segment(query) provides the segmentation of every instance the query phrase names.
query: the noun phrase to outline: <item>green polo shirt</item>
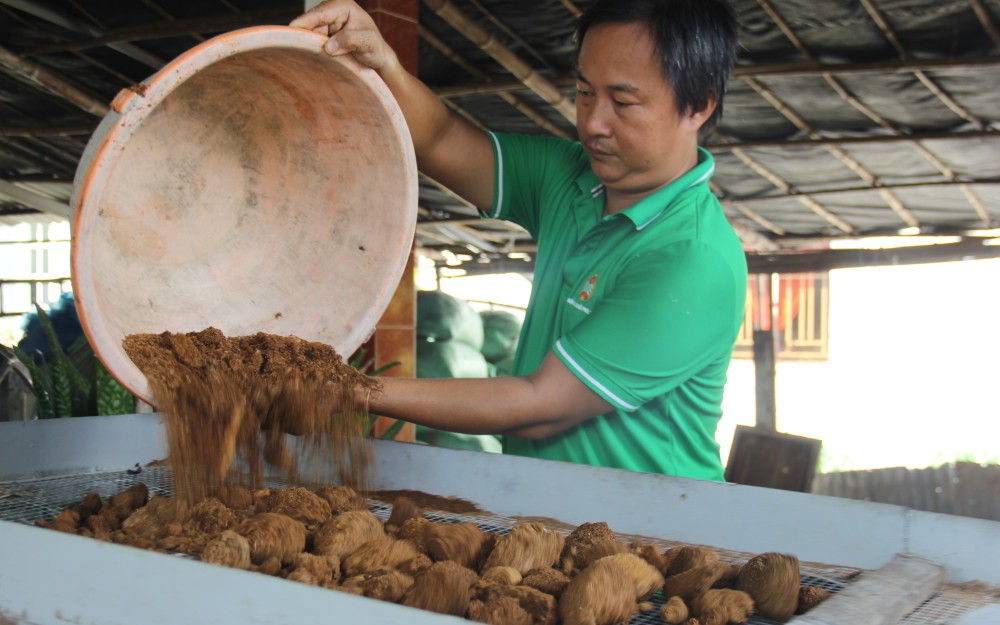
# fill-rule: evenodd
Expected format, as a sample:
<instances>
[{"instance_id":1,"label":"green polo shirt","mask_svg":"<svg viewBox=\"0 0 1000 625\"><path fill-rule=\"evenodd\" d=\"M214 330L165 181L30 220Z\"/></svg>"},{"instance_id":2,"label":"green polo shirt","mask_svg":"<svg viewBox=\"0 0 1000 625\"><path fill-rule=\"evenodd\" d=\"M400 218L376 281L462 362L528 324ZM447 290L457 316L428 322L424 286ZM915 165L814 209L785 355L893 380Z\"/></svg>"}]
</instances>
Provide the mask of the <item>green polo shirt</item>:
<instances>
[{"instance_id":1,"label":"green polo shirt","mask_svg":"<svg viewBox=\"0 0 1000 625\"><path fill-rule=\"evenodd\" d=\"M743 248L707 184L715 167L711 155L700 149L698 164L679 179L622 212L603 217L604 191L579 143L557 138L491 133L496 159L495 203L489 217L510 220L526 228L538 245L533 287L513 367L514 376L534 372L550 350L580 379L615 409L540 442L506 437L504 453L712 480L723 480L723 468L715 435L733 345L743 319L747 269Z\"/></svg>"}]
</instances>

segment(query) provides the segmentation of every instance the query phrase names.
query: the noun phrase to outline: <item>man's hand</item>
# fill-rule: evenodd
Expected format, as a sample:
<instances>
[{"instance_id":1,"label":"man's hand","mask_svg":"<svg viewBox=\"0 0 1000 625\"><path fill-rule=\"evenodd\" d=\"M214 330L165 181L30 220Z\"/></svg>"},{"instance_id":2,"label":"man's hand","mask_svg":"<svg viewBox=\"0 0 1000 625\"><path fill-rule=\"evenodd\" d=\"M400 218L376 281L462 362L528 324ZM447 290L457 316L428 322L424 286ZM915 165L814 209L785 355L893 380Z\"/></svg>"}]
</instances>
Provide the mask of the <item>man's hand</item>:
<instances>
[{"instance_id":1,"label":"man's hand","mask_svg":"<svg viewBox=\"0 0 1000 625\"><path fill-rule=\"evenodd\" d=\"M327 0L291 22L290 27L301 28L329 36L329 40L324 45L324 50L332 56L351 54L361 63L379 72L397 63L397 58L393 50L384 40L370 15L352 0Z\"/></svg>"}]
</instances>

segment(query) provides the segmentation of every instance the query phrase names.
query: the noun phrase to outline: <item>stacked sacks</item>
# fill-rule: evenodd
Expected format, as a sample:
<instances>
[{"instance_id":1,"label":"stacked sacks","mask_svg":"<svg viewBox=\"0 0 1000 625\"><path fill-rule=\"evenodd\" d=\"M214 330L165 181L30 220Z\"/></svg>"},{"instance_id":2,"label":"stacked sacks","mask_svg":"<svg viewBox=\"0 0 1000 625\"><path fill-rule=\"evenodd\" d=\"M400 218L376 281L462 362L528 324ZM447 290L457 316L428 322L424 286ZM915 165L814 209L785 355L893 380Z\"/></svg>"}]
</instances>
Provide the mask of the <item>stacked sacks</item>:
<instances>
[{"instance_id":1,"label":"stacked sacks","mask_svg":"<svg viewBox=\"0 0 1000 625\"><path fill-rule=\"evenodd\" d=\"M521 320L510 312L495 310L480 312L484 331L484 338L481 351L491 368L491 374L495 376L511 375L513 363L522 324Z\"/></svg>"},{"instance_id":2,"label":"stacked sacks","mask_svg":"<svg viewBox=\"0 0 1000 625\"><path fill-rule=\"evenodd\" d=\"M484 341L483 319L467 302L438 291L418 291L417 296L417 359L416 374L418 378L482 378L490 376L490 366L482 352ZM438 446L461 449L496 452L502 451L499 439L494 436L479 436L446 432L417 425L416 436L418 441Z\"/></svg>"}]
</instances>

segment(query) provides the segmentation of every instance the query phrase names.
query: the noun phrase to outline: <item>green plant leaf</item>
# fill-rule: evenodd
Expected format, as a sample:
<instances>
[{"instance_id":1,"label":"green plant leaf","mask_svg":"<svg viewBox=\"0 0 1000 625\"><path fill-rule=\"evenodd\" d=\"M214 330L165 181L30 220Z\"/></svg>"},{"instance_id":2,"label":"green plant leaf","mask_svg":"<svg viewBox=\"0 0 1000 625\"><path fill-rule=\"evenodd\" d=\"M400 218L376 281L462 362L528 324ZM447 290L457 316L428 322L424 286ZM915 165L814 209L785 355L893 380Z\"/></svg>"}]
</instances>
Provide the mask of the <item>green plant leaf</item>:
<instances>
[{"instance_id":1,"label":"green plant leaf","mask_svg":"<svg viewBox=\"0 0 1000 625\"><path fill-rule=\"evenodd\" d=\"M39 419L46 419L56 416L52 404L51 378L49 374L48 367L43 364L41 364L21 349L15 346L13 350L15 354L25 365L29 371L30 383L31 388L36 398L36 411Z\"/></svg>"},{"instance_id":2,"label":"green plant leaf","mask_svg":"<svg viewBox=\"0 0 1000 625\"><path fill-rule=\"evenodd\" d=\"M65 351L67 354L71 354L80 349L84 346L89 344L88 340L85 334L81 333L67 348Z\"/></svg>"},{"instance_id":3,"label":"green plant leaf","mask_svg":"<svg viewBox=\"0 0 1000 625\"><path fill-rule=\"evenodd\" d=\"M12 350L16 357L28 368L30 372L35 365L36 364L33 358L27 354L24 350L17 346L13 346Z\"/></svg>"},{"instance_id":4,"label":"green plant leaf","mask_svg":"<svg viewBox=\"0 0 1000 625\"><path fill-rule=\"evenodd\" d=\"M404 421L396 420L379 438L382 440L393 440L398 434L401 430L407 423Z\"/></svg>"},{"instance_id":5,"label":"green plant leaf","mask_svg":"<svg viewBox=\"0 0 1000 625\"><path fill-rule=\"evenodd\" d=\"M401 365L401 361L393 361L382 366L378 368L370 374L371 377L375 377L383 373L388 370Z\"/></svg>"},{"instance_id":6,"label":"green plant leaf","mask_svg":"<svg viewBox=\"0 0 1000 625\"><path fill-rule=\"evenodd\" d=\"M48 341L50 350L50 360L48 364L51 372L52 406L56 417L72 417L72 392L71 379L83 393L88 394L90 389L89 384L75 368L63 351L50 319L40 305L36 303L35 306L40 324ZM74 378L71 371L76 374Z\"/></svg>"},{"instance_id":7,"label":"green plant leaf","mask_svg":"<svg viewBox=\"0 0 1000 625\"><path fill-rule=\"evenodd\" d=\"M357 369L361 368L367 355L367 349L362 347L355 353L354 357L350 360L348 364L353 367Z\"/></svg>"},{"instance_id":8,"label":"green plant leaf","mask_svg":"<svg viewBox=\"0 0 1000 625\"><path fill-rule=\"evenodd\" d=\"M95 357L94 370L95 368L96 406L97 414L102 416L109 415L130 414L135 412L135 397L126 389L109 373L100 360Z\"/></svg>"},{"instance_id":9,"label":"green plant leaf","mask_svg":"<svg viewBox=\"0 0 1000 625\"><path fill-rule=\"evenodd\" d=\"M46 339L49 343L49 353L52 365L53 381L59 384L56 389L58 399L60 390L64 384L72 383L77 391L88 397L93 389L93 385L73 364L63 349L51 320L40 305L35 304L35 309L38 313L38 322L41 326ZM87 339L86 335L80 334L70 347L70 352L86 344ZM68 411L60 416L72 417L73 390L69 389L69 398L70 406ZM63 377L67 379L63 383Z\"/></svg>"}]
</instances>

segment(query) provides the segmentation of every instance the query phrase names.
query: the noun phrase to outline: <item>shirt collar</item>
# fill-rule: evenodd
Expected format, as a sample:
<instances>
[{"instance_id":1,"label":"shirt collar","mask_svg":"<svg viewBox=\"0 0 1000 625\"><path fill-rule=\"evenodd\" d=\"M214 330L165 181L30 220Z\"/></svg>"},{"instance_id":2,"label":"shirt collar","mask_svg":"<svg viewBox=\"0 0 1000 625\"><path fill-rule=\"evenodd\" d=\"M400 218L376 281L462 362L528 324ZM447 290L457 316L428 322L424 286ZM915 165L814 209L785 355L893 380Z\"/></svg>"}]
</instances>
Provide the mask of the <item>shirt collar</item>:
<instances>
[{"instance_id":1,"label":"shirt collar","mask_svg":"<svg viewBox=\"0 0 1000 625\"><path fill-rule=\"evenodd\" d=\"M710 153L699 146L698 151L698 162L694 167L679 178L619 213L632 221L637 230L642 230L661 216L680 195L689 189L707 183L714 171L714 160ZM603 194L604 188L594 173L589 168L576 180L580 190L596 198Z\"/></svg>"}]
</instances>

